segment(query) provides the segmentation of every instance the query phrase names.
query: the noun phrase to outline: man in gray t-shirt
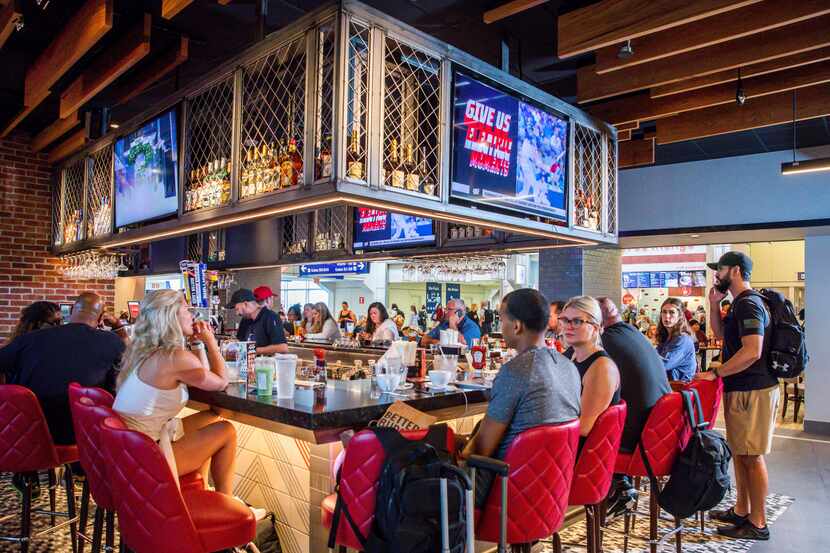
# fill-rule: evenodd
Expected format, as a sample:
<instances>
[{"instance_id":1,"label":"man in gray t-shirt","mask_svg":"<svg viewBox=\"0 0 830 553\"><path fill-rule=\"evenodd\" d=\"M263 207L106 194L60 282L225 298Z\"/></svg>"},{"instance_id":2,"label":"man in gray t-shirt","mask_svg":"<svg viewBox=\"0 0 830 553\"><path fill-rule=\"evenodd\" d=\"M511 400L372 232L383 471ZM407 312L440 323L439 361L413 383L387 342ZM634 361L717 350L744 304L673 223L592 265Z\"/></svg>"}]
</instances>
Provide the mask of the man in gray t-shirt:
<instances>
[{"instance_id":1,"label":"man in gray t-shirt","mask_svg":"<svg viewBox=\"0 0 830 553\"><path fill-rule=\"evenodd\" d=\"M503 336L508 345L520 353L502 367L493 383L487 413L461 453L462 459L474 454L502 459L513 440L523 431L539 425L561 423L577 419L580 414L581 383L579 374L573 363L560 354L545 347L544 336L549 316L548 300L535 289L519 289L505 296L500 307ZM493 473L481 470L476 473L476 506L482 506L486 500L493 478Z\"/></svg>"}]
</instances>

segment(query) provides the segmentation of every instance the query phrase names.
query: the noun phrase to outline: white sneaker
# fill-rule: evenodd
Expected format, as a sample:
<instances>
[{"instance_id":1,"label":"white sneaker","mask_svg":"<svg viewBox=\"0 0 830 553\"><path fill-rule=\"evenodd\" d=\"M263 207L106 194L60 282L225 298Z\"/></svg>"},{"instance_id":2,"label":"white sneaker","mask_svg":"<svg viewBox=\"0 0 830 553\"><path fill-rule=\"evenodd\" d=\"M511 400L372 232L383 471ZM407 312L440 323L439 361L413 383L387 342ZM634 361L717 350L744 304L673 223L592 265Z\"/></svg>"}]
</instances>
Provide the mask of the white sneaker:
<instances>
[{"instance_id":1,"label":"white sneaker","mask_svg":"<svg viewBox=\"0 0 830 553\"><path fill-rule=\"evenodd\" d=\"M235 499L246 506L250 509L254 516L256 521L264 520L268 516L268 512L266 509L258 508L252 506L248 504L241 498L237 496L234 496L234 500Z\"/></svg>"}]
</instances>

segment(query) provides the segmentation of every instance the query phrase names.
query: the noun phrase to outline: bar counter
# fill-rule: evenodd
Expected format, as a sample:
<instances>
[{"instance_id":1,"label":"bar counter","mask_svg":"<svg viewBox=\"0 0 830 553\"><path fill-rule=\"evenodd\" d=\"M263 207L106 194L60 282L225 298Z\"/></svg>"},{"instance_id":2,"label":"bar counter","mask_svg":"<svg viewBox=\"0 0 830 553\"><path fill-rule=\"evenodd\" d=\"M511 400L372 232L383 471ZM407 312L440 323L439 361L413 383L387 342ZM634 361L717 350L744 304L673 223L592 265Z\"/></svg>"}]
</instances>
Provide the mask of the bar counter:
<instances>
[{"instance_id":1,"label":"bar counter","mask_svg":"<svg viewBox=\"0 0 830 553\"><path fill-rule=\"evenodd\" d=\"M197 410L212 409L233 423L237 431L237 448L234 493L252 505L264 508L274 513L282 551L286 553L324 553L329 532L321 525L320 506L322 499L334 491L333 465L342 448L339 436L346 429L360 430L379 418L393 402L400 400L445 422L457 433L469 433L486 408L490 390L460 390L437 393L427 392L418 385L400 394L373 394L370 380L329 380L324 390L318 390L318 400L313 389L296 387L293 399L262 398L248 392L246 384L232 384L225 391L212 393L190 388L189 408Z\"/></svg>"}]
</instances>

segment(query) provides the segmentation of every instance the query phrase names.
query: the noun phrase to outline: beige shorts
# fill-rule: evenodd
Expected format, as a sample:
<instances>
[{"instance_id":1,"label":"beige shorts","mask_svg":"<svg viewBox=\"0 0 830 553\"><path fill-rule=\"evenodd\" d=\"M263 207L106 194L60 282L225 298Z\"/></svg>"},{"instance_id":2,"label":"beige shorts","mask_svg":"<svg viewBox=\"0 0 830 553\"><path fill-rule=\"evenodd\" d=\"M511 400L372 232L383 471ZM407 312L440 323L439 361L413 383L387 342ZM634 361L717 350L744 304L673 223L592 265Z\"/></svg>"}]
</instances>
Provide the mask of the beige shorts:
<instances>
[{"instance_id":1,"label":"beige shorts","mask_svg":"<svg viewBox=\"0 0 830 553\"><path fill-rule=\"evenodd\" d=\"M732 451L733 455L766 455L771 451L780 392L777 385L769 388L749 391L738 391L725 393L724 402L724 413L727 442Z\"/></svg>"}]
</instances>

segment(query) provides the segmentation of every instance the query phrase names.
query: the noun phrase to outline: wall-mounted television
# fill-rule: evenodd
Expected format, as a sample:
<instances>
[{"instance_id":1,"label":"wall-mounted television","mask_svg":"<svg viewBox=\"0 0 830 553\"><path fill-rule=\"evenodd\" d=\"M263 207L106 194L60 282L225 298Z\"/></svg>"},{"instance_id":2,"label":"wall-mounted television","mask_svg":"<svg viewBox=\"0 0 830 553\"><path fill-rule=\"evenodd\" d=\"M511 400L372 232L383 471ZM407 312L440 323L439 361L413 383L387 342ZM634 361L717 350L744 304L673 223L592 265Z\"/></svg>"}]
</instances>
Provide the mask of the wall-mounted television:
<instances>
[{"instance_id":1,"label":"wall-mounted television","mask_svg":"<svg viewBox=\"0 0 830 553\"><path fill-rule=\"evenodd\" d=\"M178 164L177 111L173 109L154 118L135 131L120 138L115 142L114 151L115 201L115 219L117 227L148 221L176 213L178 209Z\"/></svg>"},{"instance_id":2,"label":"wall-mounted television","mask_svg":"<svg viewBox=\"0 0 830 553\"><path fill-rule=\"evenodd\" d=\"M485 81L484 77L473 77L471 72L456 70L453 76L453 129L450 197L539 216L567 223L568 123L565 118Z\"/></svg>"},{"instance_id":3,"label":"wall-mounted television","mask_svg":"<svg viewBox=\"0 0 830 553\"><path fill-rule=\"evenodd\" d=\"M429 245L434 245L436 241L433 219L368 208L356 208L355 215L354 249L368 251L384 250Z\"/></svg>"}]
</instances>

